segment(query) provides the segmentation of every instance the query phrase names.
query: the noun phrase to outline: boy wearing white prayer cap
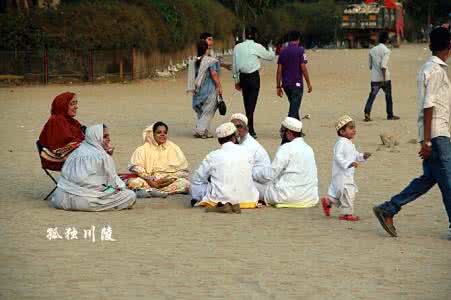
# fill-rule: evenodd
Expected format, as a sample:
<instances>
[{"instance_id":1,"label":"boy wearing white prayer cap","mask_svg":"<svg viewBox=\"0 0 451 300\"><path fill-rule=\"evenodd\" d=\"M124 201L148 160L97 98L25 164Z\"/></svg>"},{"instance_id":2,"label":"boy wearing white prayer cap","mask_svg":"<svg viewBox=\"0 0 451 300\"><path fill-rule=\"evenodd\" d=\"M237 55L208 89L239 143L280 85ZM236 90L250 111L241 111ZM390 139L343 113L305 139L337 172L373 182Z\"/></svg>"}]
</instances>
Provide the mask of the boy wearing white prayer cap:
<instances>
[{"instance_id":1,"label":"boy wearing white prayer cap","mask_svg":"<svg viewBox=\"0 0 451 300\"><path fill-rule=\"evenodd\" d=\"M335 127L338 137L334 149L332 169L332 181L328 190L328 195L321 199L323 209L326 216L329 217L332 204L341 209L342 213L339 218L340 220L351 221L357 221L361 218L353 214L353 210L355 195L358 190L354 180L354 174L359 162L364 162L372 155L369 153L359 153L353 143L356 132L355 123L351 117L344 115L336 123Z\"/></svg>"},{"instance_id":2,"label":"boy wearing white prayer cap","mask_svg":"<svg viewBox=\"0 0 451 300\"><path fill-rule=\"evenodd\" d=\"M267 152L260 143L256 140L249 134L248 123L248 119L244 114L240 113L236 113L231 116L231 121L235 126L237 130L237 138L240 145L248 150L251 156L252 160L252 165L253 167L252 172L253 180L257 182L264 183L270 180L264 175L265 170L269 168L271 163L269 156Z\"/></svg>"},{"instance_id":3,"label":"boy wearing white prayer cap","mask_svg":"<svg viewBox=\"0 0 451 300\"><path fill-rule=\"evenodd\" d=\"M302 131L303 125L301 121L291 117L287 117L282 121L281 138L287 142L280 146L268 172L270 180L267 184L257 184L260 194L260 199L277 207L282 207L305 208L314 206L319 202L318 189L318 180L316 164L313 150L304 140L302 136Z\"/></svg>"},{"instance_id":4,"label":"boy wearing white prayer cap","mask_svg":"<svg viewBox=\"0 0 451 300\"><path fill-rule=\"evenodd\" d=\"M258 198L258 192L252 179L252 159L248 151L237 144L236 133L236 128L233 123L229 122L221 125L216 129L216 134L221 148L217 150L210 152L201 163L199 167L193 174L191 183L192 199L192 204L208 207L206 211L228 213L241 213L240 208L253 208L257 206Z\"/></svg>"}]
</instances>

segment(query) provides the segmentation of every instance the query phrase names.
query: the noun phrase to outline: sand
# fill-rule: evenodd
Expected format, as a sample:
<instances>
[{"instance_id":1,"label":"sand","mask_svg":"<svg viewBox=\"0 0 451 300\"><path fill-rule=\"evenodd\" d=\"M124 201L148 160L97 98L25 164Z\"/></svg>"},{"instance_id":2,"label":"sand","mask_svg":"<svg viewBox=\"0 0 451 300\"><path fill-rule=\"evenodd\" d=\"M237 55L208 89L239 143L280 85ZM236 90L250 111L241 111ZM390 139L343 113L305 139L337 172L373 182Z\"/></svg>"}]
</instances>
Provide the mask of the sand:
<instances>
[{"instance_id":1,"label":"sand","mask_svg":"<svg viewBox=\"0 0 451 300\"><path fill-rule=\"evenodd\" d=\"M320 194L326 194L330 179L332 148L335 142L334 121L342 114L349 114L357 120L356 144L359 150L373 152L371 160L357 170L356 179L359 189L354 210L363 220L355 223L339 221L337 209L329 220L325 218L319 206L311 209L280 209L268 208L244 211L241 215L206 214L202 209L190 209L188 196L140 200L134 209L128 211L95 213L69 212L48 208L48 201L41 201L53 186L41 169L34 143L49 115L50 104L55 94L68 90L80 94L78 118L83 124L105 123L110 127L112 140L116 147L114 157L120 171L125 171L128 160L135 147L141 144L141 131L147 125L160 119L170 125L170 139L182 147L193 171L208 152L218 147L216 139L196 140L191 135L194 118L190 99L185 93L185 73L174 79L154 81L148 80L124 84L18 87L0 89L0 128L2 180L0 186L0 299L285 299L451 299L451 242L446 240L447 220L437 187L402 211L395 219L400 237L391 238L383 231L371 211L372 206L388 199L421 173L421 161L417 156L418 146L408 142L416 137L416 71L429 54L425 45L404 45L392 53L391 64L395 113L401 115L401 121L385 121L385 103L382 91L375 102L372 123L363 123L363 107L369 92L369 74L367 66L367 50L330 50L308 51L313 92L303 97L302 113L310 113L313 119L305 121L306 140L315 150L320 182ZM278 128L288 109L287 99L275 97L275 63L264 64L261 93L256 113L256 128L260 141L273 158L279 144ZM241 96L234 90L230 72L223 70L222 79L229 111L227 117L215 116L213 127L227 120L231 113L243 111ZM397 136L399 141L396 151L379 147L381 132ZM114 241L100 241L101 228L108 225L112 227ZM58 227L62 239L49 241L46 237L48 228ZM74 227L78 230L78 240L65 240L64 230ZM83 230L95 226L96 243L84 238Z\"/></svg>"}]
</instances>

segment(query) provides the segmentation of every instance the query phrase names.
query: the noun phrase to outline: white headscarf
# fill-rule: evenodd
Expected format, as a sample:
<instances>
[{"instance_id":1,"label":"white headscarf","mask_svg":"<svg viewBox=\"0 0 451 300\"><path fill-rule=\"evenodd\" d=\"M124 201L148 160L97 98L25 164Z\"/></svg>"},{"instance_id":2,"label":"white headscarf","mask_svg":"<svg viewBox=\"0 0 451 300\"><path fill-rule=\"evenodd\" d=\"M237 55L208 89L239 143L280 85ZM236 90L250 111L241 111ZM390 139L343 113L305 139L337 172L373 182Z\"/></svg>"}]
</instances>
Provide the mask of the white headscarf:
<instances>
[{"instance_id":1,"label":"white headscarf","mask_svg":"<svg viewBox=\"0 0 451 300\"><path fill-rule=\"evenodd\" d=\"M64 164L58 186L68 192L79 196L96 197L101 197L109 194L102 192L102 186L112 186L116 188L124 188L125 184L118 176L116 170L114 161L110 155L106 153L103 147L103 135L104 131L103 124L98 124L87 128L84 141L69 157ZM100 165L103 169L98 169Z\"/></svg>"}]
</instances>

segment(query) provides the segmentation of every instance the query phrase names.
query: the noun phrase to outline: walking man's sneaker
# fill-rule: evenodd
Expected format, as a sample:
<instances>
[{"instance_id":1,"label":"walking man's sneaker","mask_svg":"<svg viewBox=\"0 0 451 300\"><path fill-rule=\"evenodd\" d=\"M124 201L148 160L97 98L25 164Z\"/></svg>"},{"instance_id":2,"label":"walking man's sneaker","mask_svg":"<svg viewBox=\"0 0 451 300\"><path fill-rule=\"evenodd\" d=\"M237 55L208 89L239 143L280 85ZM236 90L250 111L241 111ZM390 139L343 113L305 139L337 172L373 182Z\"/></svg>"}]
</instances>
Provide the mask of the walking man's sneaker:
<instances>
[{"instance_id":1,"label":"walking man's sneaker","mask_svg":"<svg viewBox=\"0 0 451 300\"><path fill-rule=\"evenodd\" d=\"M372 120L369 113L365 113L364 120L365 122L369 122L372 121Z\"/></svg>"},{"instance_id":2,"label":"walking man's sneaker","mask_svg":"<svg viewBox=\"0 0 451 300\"><path fill-rule=\"evenodd\" d=\"M448 240L450 240L451 242L451 224L450 224L448 232Z\"/></svg>"},{"instance_id":3,"label":"walking man's sneaker","mask_svg":"<svg viewBox=\"0 0 451 300\"><path fill-rule=\"evenodd\" d=\"M398 116L392 115L394 116L389 116L388 115L387 120L398 120L401 118Z\"/></svg>"},{"instance_id":4,"label":"walking man's sneaker","mask_svg":"<svg viewBox=\"0 0 451 300\"><path fill-rule=\"evenodd\" d=\"M384 212L385 211L378 206L373 207L373 209L375 215L386 232L390 234L393 237L397 237L397 233L393 223L393 216L390 216Z\"/></svg>"}]
</instances>

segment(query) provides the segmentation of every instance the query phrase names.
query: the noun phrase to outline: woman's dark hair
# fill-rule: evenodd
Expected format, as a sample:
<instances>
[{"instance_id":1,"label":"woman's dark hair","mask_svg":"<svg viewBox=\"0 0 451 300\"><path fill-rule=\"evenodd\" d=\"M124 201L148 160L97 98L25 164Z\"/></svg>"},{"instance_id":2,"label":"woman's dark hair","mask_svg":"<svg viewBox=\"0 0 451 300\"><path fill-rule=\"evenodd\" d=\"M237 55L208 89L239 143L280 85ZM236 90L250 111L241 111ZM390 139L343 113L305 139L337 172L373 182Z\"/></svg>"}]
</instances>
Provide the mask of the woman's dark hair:
<instances>
[{"instance_id":1,"label":"woman's dark hair","mask_svg":"<svg viewBox=\"0 0 451 300\"><path fill-rule=\"evenodd\" d=\"M167 132L168 132L168 127L164 122L160 121L159 121L155 123L154 124L152 128L152 131L155 133L158 127L163 126L165 127Z\"/></svg>"},{"instance_id":2,"label":"woman's dark hair","mask_svg":"<svg viewBox=\"0 0 451 300\"><path fill-rule=\"evenodd\" d=\"M196 67L199 68L200 64L202 59L200 58L205 54L208 49L208 45L206 41L205 40L201 40L199 41L198 41L196 46L197 48L197 55L198 59L196 61Z\"/></svg>"},{"instance_id":3,"label":"woman's dark hair","mask_svg":"<svg viewBox=\"0 0 451 300\"><path fill-rule=\"evenodd\" d=\"M212 37L212 34L208 32L204 32L200 34L199 39L202 40L206 40L208 38Z\"/></svg>"},{"instance_id":4,"label":"woman's dark hair","mask_svg":"<svg viewBox=\"0 0 451 300\"><path fill-rule=\"evenodd\" d=\"M104 129L108 128L107 125L103 124L103 129Z\"/></svg>"},{"instance_id":5,"label":"woman's dark hair","mask_svg":"<svg viewBox=\"0 0 451 300\"><path fill-rule=\"evenodd\" d=\"M446 28L442 27L438 27L434 29L433 29L430 34L430 49L432 52L436 52L449 49L450 45L450 33Z\"/></svg>"}]
</instances>

